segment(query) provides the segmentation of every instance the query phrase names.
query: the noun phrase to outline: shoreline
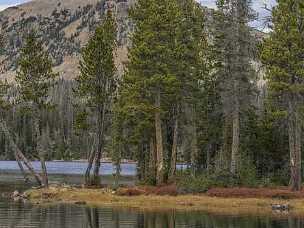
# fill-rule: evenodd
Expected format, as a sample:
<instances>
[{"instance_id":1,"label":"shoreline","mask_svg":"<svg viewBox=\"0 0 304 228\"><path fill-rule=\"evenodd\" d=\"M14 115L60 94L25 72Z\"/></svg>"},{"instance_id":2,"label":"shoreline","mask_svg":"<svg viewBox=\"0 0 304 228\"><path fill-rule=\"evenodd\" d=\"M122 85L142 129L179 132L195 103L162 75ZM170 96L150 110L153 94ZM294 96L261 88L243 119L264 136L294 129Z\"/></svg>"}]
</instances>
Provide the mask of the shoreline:
<instances>
[{"instance_id":1,"label":"shoreline","mask_svg":"<svg viewBox=\"0 0 304 228\"><path fill-rule=\"evenodd\" d=\"M32 189L25 192L30 202L37 205L72 204L102 207L131 208L142 210L173 210L196 211L202 211L226 215L259 215L282 216L288 216L293 215L300 216L304 216L304 198L283 199L269 198L259 198L217 197L209 196L206 194L190 194L173 196L167 195L157 195L153 194L145 195L135 195L131 196L119 195L114 191L110 189L98 189L67 187L58 187L52 186L48 189ZM272 205L288 205L289 210L280 211L273 210Z\"/></svg>"}]
</instances>

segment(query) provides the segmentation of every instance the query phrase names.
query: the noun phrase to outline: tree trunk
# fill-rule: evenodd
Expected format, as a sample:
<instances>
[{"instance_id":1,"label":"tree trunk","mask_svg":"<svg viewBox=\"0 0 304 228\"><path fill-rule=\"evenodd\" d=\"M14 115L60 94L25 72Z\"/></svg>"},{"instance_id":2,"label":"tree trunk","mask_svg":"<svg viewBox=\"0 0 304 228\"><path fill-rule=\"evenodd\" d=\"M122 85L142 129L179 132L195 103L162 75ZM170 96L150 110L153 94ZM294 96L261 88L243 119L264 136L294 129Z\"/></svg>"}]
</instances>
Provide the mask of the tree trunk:
<instances>
[{"instance_id":1,"label":"tree trunk","mask_svg":"<svg viewBox=\"0 0 304 228\"><path fill-rule=\"evenodd\" d=\"M207 146L206 153L206 167L207 173L209 176L211 169L211 163L210 165L211 161L211 153L212 145L210 142Z\"/></svg>"},{"instance_id":2,"label":"tree trunk","mask_svg":"<svg viewBox=\"0 0 304 228\"><path fill-rule=\"evenodd\" d=\"M289 111L288 124L289 144L290 156L290 160L291 178L290 182L292 191L300 191L301 189L301 141L302 127L300 118L298 112L295 107L295 106L292 101L289 101L289 108L288 113Z\"/></svg>"},{"instance_id":3,"label":"tree trunk","mask_svg":"<svg viewBox=\"0 0 304 228\"><path fill-rule=\"evenodd\" d=\"M37 173L35 171L29 160L28 160L20 150L14 141L12 136L8 129L8 128L5 121L1 118L0 121L0 128L1 128L11 147L15 154L16 160L23 161L25 166L27 167L30 172L36 180L39 186L40 184L41 186L42 180L41 176Z\"/></svg>"},{"instance_id":4,"label":"tree trunk","mask_svg":"<svg viewBox=\"0 0 304 228\"><path fill-rule=\"evenodd\" d=\"M90 175L94 160L96 152L95 149L95 143L96 137L94 137L92 146L90 154L88 160L88 164L85 174L85 185L87 186L91 185Z\"/></svg>"},{"instance_id":5,"label":"tree trunk","mask_svg":"<svg viewBox=\"0 0 304 228\"><path fill-rule=\"evenodd\" d=\"M46 189L48 186L48 178L46 166L45 161L45 152L43 147L42 149L41 138L39 123L39 118L35 117L34 118L34 127L36 136L37 144L36 150L37 150L40 159L42 174L42 183Z\"/></svg>"},{"instance_id":6,"label":"tree trunk","mask_svg":"<svg viewBox=\"0 0 304 228\"><path fill-rule=\"evenodd\" d=\"M235 97L235 106L233 111L232 128L233 133L232 134L232 144L231 161L230 172L235 175L236 175L237 171L237 160L239 156L239 152L240 136L240 114L239 102L237 97Z\"/></svg>"},{"instance_id":7,"label":"tree trunk","mask_svg":"<svg viewBox=\"0 0 304 228\"><path fill-rule=\"evenodd\" d=\"M102 105L102 106L98 108L98 113L97 128L98 126L97 133L97 150L95 158L95 164L93 174L93 184L97 186L98 185L100 185L100 181L99 172L101 164L100 159L101 161L102 152L103 148L104 136L104 127L106 106L104 105Z\"/></svg>"},{"instance_id":8,"label":"tree trunk","mask_svg":"<svg viewBox=\"0 0 304 228\"><path fill-rule=\"evenodd\" d=\"M173 141L172 146L171 161L170 166L169 179L174 179L176 172L177 154L177 150L178 132L178 119L176 116L175 119L173 134Z\"/></svg>"},{"instance_id":9,"label":"tree trunk","mask_svg":"<svg viewBox=\"0 0 304 228\"><path fill-rule=\"evenodd\" d=\"M196 118L196 114L195 109L196 108L192 107L191 116L192 114L192 132L191 149L191 155L190 160L191 158L191 164L192 174L195 175L198 168L198 144L197 133Z\"/></svg>"},{"instance_id":10,"label":"tree trunk","mask_svg":"<svg viewBox=\"0 0 304 228\"><path fill-rule=\"evenodd\" d=\"M26 183L30 181L29 180L27 176L27 174L24 169L22 162L19 158L16 152L15 153L15 157L18 165L23 176Z\"/></svg>"},{"instance_id":11,"label":"tree trunk","mask_svg":"<svg viewBox=\"0 0 304 228\"><path fill-rule=\"evenodd\" d=\"M156 141L157 161L157 176L156 181L157 179L157 185L163 184L165 180L164 173L164 156L163 147L162 128L162 123L160 109L161 111L161 96L160 91L159 89L156 95L155 106L156 110L157 109L155 113L155 129Z\"/></svg>"},{"instance_id":12,"label":"tree trunk","mask_svg":"<svg viewBox=\"0 0 304 228\"><path fill-rule=\"evenodd\" d=\"M232 129L231 122L231 117L226 114L224 118L223 135L223 146L221 152L220 170L224 170L226 171L230 170L231 156L232 137L231 136Z\"/></svg>"},{"instance_id":13,"label":"tree trunk","mask_svg":"<svg viewBox=\"0 0 304 228\"><path fill-rule=\"evenodd\" d=\"M150 151L149 168L149 176L150 176L153 183L154 185L156 182L156 165L157 157L155 145L155 140L154 136L151 136L150 141L150 145L149 147Z\"/></svg>"},{"instance_id":14,"label":"tree trunk","mask_svg":"<svg viewBox=\"0 0 304 228\"><path fill-rule=\"evenodd\" d=\"M42 181L45 188L48 188L48 177L46 165L45 158L45 154L41 154L40 159L41 166L42 172Z\"/></svg>"}]
</instances>

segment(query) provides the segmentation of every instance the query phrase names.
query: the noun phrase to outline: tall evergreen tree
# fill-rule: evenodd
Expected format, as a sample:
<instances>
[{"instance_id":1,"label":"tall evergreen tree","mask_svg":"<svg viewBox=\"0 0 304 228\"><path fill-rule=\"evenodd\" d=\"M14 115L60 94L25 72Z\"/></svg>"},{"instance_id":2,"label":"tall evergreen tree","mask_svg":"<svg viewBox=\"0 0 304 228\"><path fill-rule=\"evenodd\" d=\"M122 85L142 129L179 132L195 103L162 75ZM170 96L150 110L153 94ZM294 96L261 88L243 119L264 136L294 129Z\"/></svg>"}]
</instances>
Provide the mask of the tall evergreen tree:
<instances>
[{"instance_id":1,"label":"tall evergreen tree","mask_svg":"<svg viewBox=\"0 0 304 228\"><path fill-rule=\"evenodd\" d=\"M81 73L76 77L77 87L75 91L78 96L84 99L87 105L87 111L92 112L95 117L96 115L96 122L94 131L96 136L96 142L97 148L90 153L89 160L89 164L85 176L85 180L86 184L100 185L99 177L100 161L105 145L105 134L109 120L109 112L111 109L111 103L113 94L115 90L115 72L116 72L114 60L114 54L116 46L116 24L111 11L108 11L102 24L96 28L95 32L87 44L83 49L80 64L80 69ZM90 179L90 174L94 162L93 180Z\"/></svg>"},{"instance_id":2,"label":"tall evergreen tree","mask_svg":"<svg viewBox=\"0 0 304 228\"><path fill-rule=\"evenodd\" d=\"M135 30L131 38L132 46L129 51L129 61L127 65L127 71L124 80L122 93L128 95L125 99L125 108L142 117L141 119L137 119L138 127L142 126L147 123L145 131L142 134L144 140L140 142L145 144L144 148L154 147L141 153L146 154L150 150L152 156L151 160L156 162L150 166L156 168L156 184L163 184L166 180L166 172L165 159L167 156L164 146L166 141L164 137L164 117L167 112L174 95L174 91L179 87L176 73L174 67L176 63L175 58L177 47L176 37L178 32L178 20L180 17L180 10L176 1L166 0L161 2L153 0L139 0L131 11L130 16L135 25Z\"/></svg>"},{"instance_id":3,"label":"tall evergreen tree","mask_svg":"<svg viewBox=\"0 0 304 228\"><path fill-rule=\"evenodd\" d=\"M272 19L273 29L265 40L262 47L261 58L267 69L266 74L269 84L269 89L271 93L272 100L281 113L285 114L287 120L289 140L290 164L290 183L292 190L301 190L301 163L303 116L302 117L303 101L304 77L303 65L304 45L303 41L304 33L304 5L302 1L298 0L278 0L278 5L272 10Z\"/></svg>"},{"instance_id":4,"label":"tall evergreen tree","mask_svg":"<svg viewBox=\"0 0 304 228\"><path fill-rule=\"evenodd\" d=\"M233 174L237 174L238 167L237 166L240 155L240 141L242 117L250 105L250 99L253 91L252 87L253 73L253 69L251 65L252 52L251 43L252 40L249 25L249 23L252 18L251 1L249 0L218 0L217 3L219 10L216 14L215 46L216 56L217 54L216 63L217 72L221 85L222 102L225 116L224 137L224 145L228 145L232 145L230 150L225 146L223 149L230 153L230 172ZM231 142L229 139L231 134Z\"/></svg>"},{"instance_id":5,"label":"tall evergreen tree","mask_svg":"<svg viewBox=\"0 0 304 228\"><path fill-rule=\"evenodd\" d=\"M178 1L178 5L181 13L178 19L178 31L176 35L176 44L173 69L176 75L178 83L174 92L174 99L171 106L172 125L171 130L172 140L171 152L170 177L174 176L176 165L176 160L177 146L188 137L187 133L181 129L186 128L184 127L191 129L190 136L190 143L191 147L190 152L190 161L191 165L194 169L198 167L199 151L199 122L202 117L198 105L202 103L204 86L208 73L207 59L208 47L205 23L206 19L202 8L196 1L190 0L185 1Z\"/></svg>"},{"instance_id":6,"label":"tall evergreen tree","mask_svg":"<svg viewBox=\"0 0 304 228\"><path fill-rule=\"evenodd\" d=\"M48 183L47 171L45 163L46 155L46 148L43 148L41 134L43 127L41 123L41 115L42 111L50 107L50 102L48 98L50 87L53 86L55 78L59 75L53 72L52 67L52 61L47 52L44 50L42 41L38 37L37 33L33 30L27 34L24 45L21 50L20 57L18 63L18 69L16 79L21 102L23 103L25 107L31 111L34 126L36 141L36 150L40 158L42 170L42 181L44 186L47 187Z\"/></svg>"}]
</instances>

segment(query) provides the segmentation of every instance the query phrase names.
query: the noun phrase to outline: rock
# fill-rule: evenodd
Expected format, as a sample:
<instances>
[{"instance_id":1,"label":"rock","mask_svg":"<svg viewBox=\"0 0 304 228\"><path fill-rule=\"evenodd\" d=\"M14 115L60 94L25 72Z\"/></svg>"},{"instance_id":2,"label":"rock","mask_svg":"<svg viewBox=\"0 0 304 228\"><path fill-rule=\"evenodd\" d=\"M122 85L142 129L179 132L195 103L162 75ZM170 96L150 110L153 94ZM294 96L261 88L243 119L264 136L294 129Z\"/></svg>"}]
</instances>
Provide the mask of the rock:
<instances>
[{"instance_id":1,"label":"rock","mask_svg":"<svg viewBox=\"0 0 304 228\"><path fill-rule=\"evenodd\" d=\"M11 198L15 201L21 201L25 202L28 198L29 196L27 192L22 193L22 195L20 192L16 190L16 191L13 192L11 196Z\"/></svg>"},{"instance_id":2,"label":"rock","mask_svg":"<svg viewBox=\"0 0 304 228\"><path fill-rule=\"evenodd\" d=\"M12 195L12 198L15 198L20 197L20 194L18 190L15 190Z\"/></svg>"},{"instance_id":3,"label":"rock","mask_svg":"<svg viewBox=\"0 0 304 228\"><path fill-rule=\"evenodd\" d=\"M20 197L15 197L12 199L16 202L21 201L23 199Z\"/></svg>"},{"instance_id":4,"label":"rock","mask_svg":"<svg viewBox=\"0 0 304 228\"><path fill-rule=\"evenodd\" d=\"M29 194L26 192L25 192L20 196L24 199L28 199L29 198Z\"/></svg>"},{"instance_id":5,"label":"rock","mask_svg":"<svg viewBox=\"0 0 304 228\"><path fill-rule=\"evenodd\" d=\"M288 204L273 204L271 205L272 209L272 210L281 211L288 211L290 208Z\"/></svg>"}]
</instances>

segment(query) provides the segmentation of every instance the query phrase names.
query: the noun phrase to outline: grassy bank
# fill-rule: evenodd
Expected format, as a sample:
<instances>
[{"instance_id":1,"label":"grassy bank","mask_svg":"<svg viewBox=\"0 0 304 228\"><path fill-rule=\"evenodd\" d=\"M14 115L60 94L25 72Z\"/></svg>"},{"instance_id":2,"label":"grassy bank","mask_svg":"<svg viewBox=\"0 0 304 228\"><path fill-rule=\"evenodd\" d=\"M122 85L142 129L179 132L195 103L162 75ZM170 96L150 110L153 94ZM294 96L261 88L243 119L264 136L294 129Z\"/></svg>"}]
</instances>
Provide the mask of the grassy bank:
<instances>
[{"instance_id":1,"label":"grassy bank","mask_svg":"<svg viewBox=\"0 0 304 228\"><path fill-rule=\"evenodd\" d=\"M297 198L285 199L260 197L256 198L236 197L220 197L208 196L207 194L191 195L177 195L177 196L149 194L125 195L121 195L121 193L129 192L126 190L115 192L109 189L91 189L67 187L51 187L47 189L30 190L27 192L32 203L39 204L67 203L78 204L86 204L92 206L101 206L105 207L109 206L114 207L124 207L153 210L165 210L169 209L192 210L201 210L213 213L230 214L273 214L271 205L276 204L288 204L290 207L289 215L291 213L300 215L304 215L304 198Z\"/></svg>"}]
</instances>

